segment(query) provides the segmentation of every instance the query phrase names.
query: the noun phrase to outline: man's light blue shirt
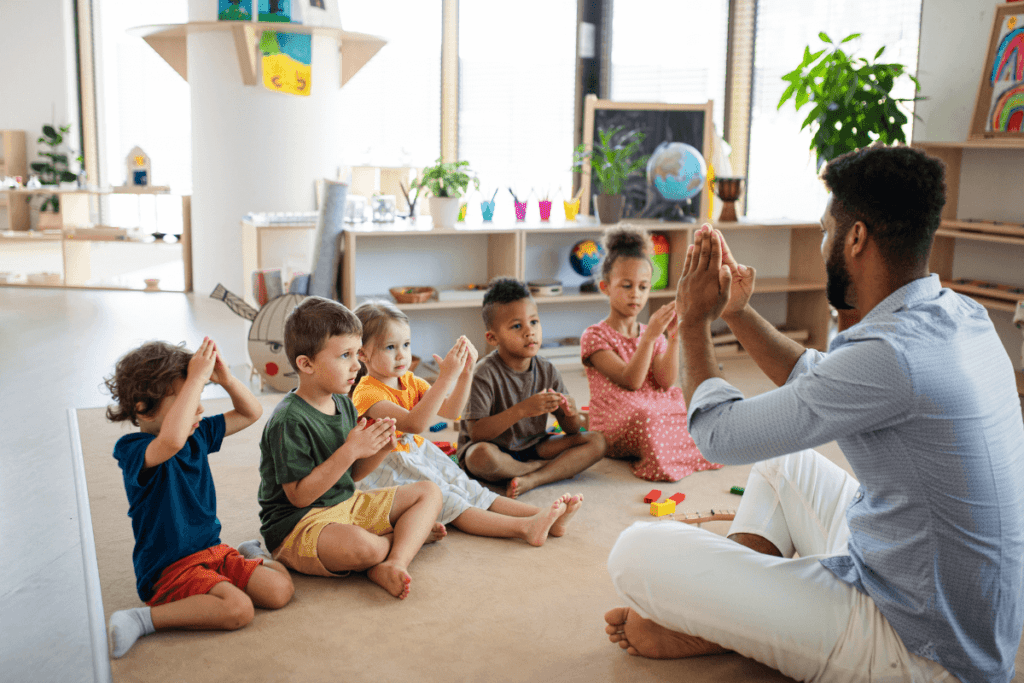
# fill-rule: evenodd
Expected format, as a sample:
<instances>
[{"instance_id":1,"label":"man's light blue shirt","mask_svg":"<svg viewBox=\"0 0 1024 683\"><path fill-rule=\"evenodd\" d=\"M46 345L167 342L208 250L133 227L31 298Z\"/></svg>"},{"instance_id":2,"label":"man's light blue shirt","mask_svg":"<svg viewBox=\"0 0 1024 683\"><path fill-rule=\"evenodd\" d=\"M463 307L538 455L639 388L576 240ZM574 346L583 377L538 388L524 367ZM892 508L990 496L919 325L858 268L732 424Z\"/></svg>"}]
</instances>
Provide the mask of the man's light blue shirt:
<instances>
[{"instance_id":1,"label":"man's light blue shirt","mask_svg":"<svg viewBox=\"0 0 1024 683\"><path fill-rule=\"evenodd\" d=\"M870 596L912 653L937 661L963 681L1008 681L1014 676L1014 660L1024 625L1024 426L1011 363L983 306L942 286L933 274L899 288L868 313L860 323L835 336L827 355L810 349L800 357L784 386L748 400L720 377L700 384L689 405L689 431L706 459L725 464L749 463L837 441L861 485L846 514L850 530L849 554L823 558L820 562L838 577Z\"/></svg>"}]
</instances>

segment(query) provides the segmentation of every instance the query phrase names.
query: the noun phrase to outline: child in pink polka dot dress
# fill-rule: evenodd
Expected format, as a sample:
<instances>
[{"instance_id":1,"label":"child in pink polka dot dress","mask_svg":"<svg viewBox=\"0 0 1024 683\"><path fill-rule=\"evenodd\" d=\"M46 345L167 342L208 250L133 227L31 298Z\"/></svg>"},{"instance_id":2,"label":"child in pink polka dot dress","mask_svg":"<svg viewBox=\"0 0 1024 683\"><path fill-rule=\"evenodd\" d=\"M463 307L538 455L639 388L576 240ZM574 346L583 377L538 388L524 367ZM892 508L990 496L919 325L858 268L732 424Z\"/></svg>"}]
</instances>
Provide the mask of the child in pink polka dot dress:
<instances>
[{"instance_id":1,"label":"child in pink polka dot dress","mask_svg":"<svg viewBox=\"0 0 1024 683\"><path fill-rule=\"evenodd\" d=\"M610 313L606 319L587 328L581 339L581 356L586 369L590 392L589 428L604 434L609 444L608 454L612 457L632 458L632 470L638 478L654 481L676 481L696 471L721 468L702 456L687 430L687 411L682 391L676 384L679 372L679 346L674 303L665 304L651 314L648 326L638 323L637 316L647 303L652 273L648 234L644 231L626 226L609 229L604 238L605 254L599 288L609 297Z\"/></svg>"}]
</instances>

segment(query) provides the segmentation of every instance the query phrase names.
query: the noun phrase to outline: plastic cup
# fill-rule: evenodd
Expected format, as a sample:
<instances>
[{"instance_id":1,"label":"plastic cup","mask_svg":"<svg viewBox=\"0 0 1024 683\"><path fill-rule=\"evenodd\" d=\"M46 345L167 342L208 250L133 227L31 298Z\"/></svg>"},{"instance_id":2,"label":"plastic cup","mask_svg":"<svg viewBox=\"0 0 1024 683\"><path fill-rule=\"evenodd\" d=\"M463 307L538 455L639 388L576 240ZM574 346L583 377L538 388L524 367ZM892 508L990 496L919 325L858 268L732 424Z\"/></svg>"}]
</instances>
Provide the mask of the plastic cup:
<instances>
[{"instance_id":1,"label":"plastic cup","mask_svg":"<svg viewBox=\"0 0 1024 683\"><path fill-rule=\"evenodd\" d=\"M524 202L514 201L515 207L516 221L524 221L526 216L527 207L527 203L525 200Z\"/></svg>"},{"instance_id":2,"label":"plastic cup","mask_svg":"<svg viewBox=\"0 0 1024 683\"><path fill-rule=\"evenodd\" d=\"M539 201L539 209L540 217L542 221L548 221L550 217L552 202L548 200Z\"/></svg>"},{"instance_id":3,"label":"plastic cup","mask_svg":"<svg viewBox=\"0 0 1024 683\"><path fill-rule=\"evenodd\" d=\"M567 221L573 221L575 219L580 207L580 199L575 199L571 201L563 201L565 212L565 217Z\"/></svg>"},{"instance_id":4,"label":"plastic cup","mask_svg":"<svg viewBox=\"0 0 1024 683\"><path fill-rule=\"evenodd\" d=\"M484 200L486 201L481 201L481 209L482 217L484 221L492 221L495 208L495 201L488 201Z\"/></svg>"},{"instance_id":5,"label":"plastic cup","mask_svg":"<svg viewBox=\"0 0 1024 683\"><path fill-rule=\"evenodd\" d=\"M467 211L467 204L463 203L460 206L458 215L457 220L459 222L464 222L466 217Z\"/></svg>"}]
</instances>

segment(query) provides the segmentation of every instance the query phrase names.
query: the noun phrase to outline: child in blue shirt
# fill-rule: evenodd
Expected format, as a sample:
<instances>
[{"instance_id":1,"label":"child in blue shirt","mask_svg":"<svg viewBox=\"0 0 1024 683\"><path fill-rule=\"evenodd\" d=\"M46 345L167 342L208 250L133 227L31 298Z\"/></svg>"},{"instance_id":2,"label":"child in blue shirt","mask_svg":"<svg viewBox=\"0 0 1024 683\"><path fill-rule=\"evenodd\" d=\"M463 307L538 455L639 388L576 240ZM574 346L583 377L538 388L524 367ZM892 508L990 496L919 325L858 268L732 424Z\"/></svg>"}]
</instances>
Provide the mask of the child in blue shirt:
<instances>
[{"instance_id":1,"label":"child in blue shirt","mask_svg":"<svg viewBox=\"0 0 1024 683\"><path fill-rule=\"evenodd\" d=\"M262 406L242 382L232 376L212 340L206 337L195 354L163 342L149 342L121 357L106 384L117 404L107 408L109 421L131 421L141 431L123 436L115 445L114 456L122 470L135 539L133 557L139 596L148 606L115 612L110 619L114 658L124 655L139 637L166 628L233 630L246 625L254 617L254 606L271 609L283 607L292 598L294 587L286 567L270 559L255 540L244 543L237 550L219 542L221 525L216 515L216 494L207 455L220 449L222 439L251 425L262 415ZM234 409L225 414L204 418L199 396L208 380L222 385L230 396Z\"/></svg>"}]
</instances>

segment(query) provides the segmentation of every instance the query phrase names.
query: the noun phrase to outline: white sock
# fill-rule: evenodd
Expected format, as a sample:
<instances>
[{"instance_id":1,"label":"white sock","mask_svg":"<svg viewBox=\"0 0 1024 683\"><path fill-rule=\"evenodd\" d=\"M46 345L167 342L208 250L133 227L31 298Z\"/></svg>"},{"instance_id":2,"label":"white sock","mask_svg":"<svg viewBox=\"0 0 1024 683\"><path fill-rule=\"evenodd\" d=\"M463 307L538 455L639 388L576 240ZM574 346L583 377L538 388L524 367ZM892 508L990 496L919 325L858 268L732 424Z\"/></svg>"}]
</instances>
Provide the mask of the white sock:
<instances>
[{"instance_id":1,"label":"white sock","mask_svg":"<svg viewBox=\"0 0 1024 683\"><path fill-rule=\"evenodd\" d=\"M259 540L254 539L249 541L244 542L238 546L237 551L246 559L259 559L272 560L272 557L266 550L262 549L261 544Z\"/></svg>"},{"instance_id":2,"label":"white sock","mask_svg":"<svg viewBox=\"0 0 1024 683\"><path fill-rule=\"evenodd\" d=\"M120 658L132 647L138 638L155 632L151 617L151 607L142 607L118 611L112 614L110 618L111 636L114 658Z\"/></svg>"}]
</instances>

